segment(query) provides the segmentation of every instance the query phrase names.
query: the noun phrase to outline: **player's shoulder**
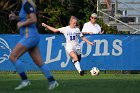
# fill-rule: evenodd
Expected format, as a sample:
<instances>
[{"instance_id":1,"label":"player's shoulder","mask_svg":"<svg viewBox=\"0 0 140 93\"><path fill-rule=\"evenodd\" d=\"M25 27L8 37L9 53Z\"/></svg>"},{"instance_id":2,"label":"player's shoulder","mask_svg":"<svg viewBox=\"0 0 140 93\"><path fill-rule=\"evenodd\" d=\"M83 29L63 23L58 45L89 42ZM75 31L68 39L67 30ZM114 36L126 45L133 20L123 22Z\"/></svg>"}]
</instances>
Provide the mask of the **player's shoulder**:
<instances>
[{"instance_id":1,"label":"player's shoulder","mask_svg":"<svg viewBox=\"0 0 140 93\"><path fill-rule=\"evenodd\" d=\"M63 28L70 28L70 26L66 26Z\"/></svg>"},{"instance_id":2,"label":"player's shoulder","mask_svg":"<svg viewBox=\"0 0 140 93\"><path fill-rule=\"evenodd\" d=\"M36 12L35 11L35 9L33 5L27 1L26 1L24 5L24 10L28 13Z\"/></svg>"},{"instance_id":3,"label":"player's shoulder","mask_svg":"<svg viewBox=\"0 0 140 93\"><path fill-rule=\"evenodd\" d=\"M66 26L64 27L57 28L60 29L67 29L69 27Z\"/></svg>"},{"instance_id":4,"label":"player's shoulder","mask_svg":"<svg viewBox=\"0 0 140 93\"><path fill-rule=\"evenodd\" d=\"M78 26L75 26L76 31L77 30L80 30Z\"/></svg>"},{"instance_id":5,"label":"player's shoulder","mask_svg":"<svg viewBox=\"0 0 140 93\"><path fill-rule=\"evenodd\" d=\"M67 31L68 28L66 27L68 26L64 27L58 28L59 31L63 33Z\"/></svg>"}]
</instances>

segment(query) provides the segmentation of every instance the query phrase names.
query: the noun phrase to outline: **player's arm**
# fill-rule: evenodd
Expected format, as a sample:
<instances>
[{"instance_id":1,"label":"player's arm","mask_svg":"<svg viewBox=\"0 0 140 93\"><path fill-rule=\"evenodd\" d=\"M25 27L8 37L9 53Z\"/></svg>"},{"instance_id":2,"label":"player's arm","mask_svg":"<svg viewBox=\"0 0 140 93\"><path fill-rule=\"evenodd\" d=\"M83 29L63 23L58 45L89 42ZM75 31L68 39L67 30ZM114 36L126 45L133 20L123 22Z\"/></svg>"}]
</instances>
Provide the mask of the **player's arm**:
<instances>
[{"instance_id":1,"label":"player's arm","mask_svg":"<svg viewBox=\"0 0 140 93\"><path fill-rule=\"evenodd\" d=\"M80 31L80 28L79 30L81 39L91 45L94 45L94 42L90 42L87 38L86 39Z\"/></svg>"},{"instance_id":2,"label":"player's arm","mask_svg":"<svg viewBox=\"0 0 140 93\"><path fill-rule=\"evenodd\" d=\"M28 2L26 2L24 6L24 9L27 14L27 18L26 21L22 22L18 22L17 27L18 25L18 29L19 28L23 26L28 26L29 25L37 22L37 19L35 11L33 6Z\"/></svg>"},{"instance_id":3,"label":"player's arm","mask_svg":"<svg viewBox=\"0 0 140 93\"><path fill-rule=\"evenodd\" d=\"M91 45L94 45L94 42L91 42L83 36L81 36L81 39Z\"/></svg>"},{"instance_id":4,"label":"player's arm","mask_svg":"<svg viewBox=\"0 0 140 93\"><path fill-rule=\"evenodd\" d=\"M37 21L36 15L34 13L30 13L29 15L28 13L28 17L26 21L22 22L18 22L17 27L18 25L18 29L19 28L23 26L27 26L31 24L38 22Z\"/></svg>"},{"instance_id":5,"label":"player's arm","mask_svg":"<svg viewBox=\"0 0 140 93\"><path fill-rule=\"evenodd\" d=\"M52 31L53 32L59 32L59 30L46 24L44 23L42 23L42 26Z\"/></svg>"}]
</instances>

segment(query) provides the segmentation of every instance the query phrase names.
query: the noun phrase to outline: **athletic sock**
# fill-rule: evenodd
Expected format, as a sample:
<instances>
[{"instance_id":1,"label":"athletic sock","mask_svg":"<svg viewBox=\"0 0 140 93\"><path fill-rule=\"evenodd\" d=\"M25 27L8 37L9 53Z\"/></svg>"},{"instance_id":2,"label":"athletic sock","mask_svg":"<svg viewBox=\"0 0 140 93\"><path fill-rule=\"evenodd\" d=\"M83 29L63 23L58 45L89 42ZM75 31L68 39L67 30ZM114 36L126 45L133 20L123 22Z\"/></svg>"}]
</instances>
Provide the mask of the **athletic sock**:
<instances>
[{"instance_id":1,"label":"athletic sock","mask_svg":"<svg viewBox=\"0 0 140 93\"><path fill-rule=\"evenodd\" d=\"M79 61L74 61L74 65L78 72L80 73L81 69Z\"/></svg>"},{"instance_id":2,"label":"athletic sock","mask_svg":"<svg viewBox=\"0 0 140 93\"><path fill-rule=\"evenodd\" d=\"M81 59L81 54L76 56L78 57L78 60L80 63Z\"/></svg>"},{"instance_id":3,"label":"athletic sock","mask_svg":"<svg viewBox=\"0 0 140 93\"><path fill-rule=\"evenodd\" d=\"M43 73L48 80L49 82L54 81L54 79L47 65L48 64L43 64L40 68Z\"/></svg>"},{"instance_id":4,"label":"athletic sock","mask_svg":"<svg viewBox=\"0 0 140 93\"><path fill-rule=\"evenodd\" d=\"M14 62L14 64L19 75L23 81L27 80L27 75L25 74L23 65L21 61L20 60L16 60L18 61Z\"/></svg>"}]
</instances>

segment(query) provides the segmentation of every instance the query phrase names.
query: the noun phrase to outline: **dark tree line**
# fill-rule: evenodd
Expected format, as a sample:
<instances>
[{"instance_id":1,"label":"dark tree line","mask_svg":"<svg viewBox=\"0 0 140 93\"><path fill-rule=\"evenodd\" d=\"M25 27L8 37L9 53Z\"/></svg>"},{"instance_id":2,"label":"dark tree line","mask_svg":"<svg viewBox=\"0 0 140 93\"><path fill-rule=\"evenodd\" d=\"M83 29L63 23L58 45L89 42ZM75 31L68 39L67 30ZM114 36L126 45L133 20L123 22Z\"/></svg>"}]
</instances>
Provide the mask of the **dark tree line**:
<instances>
[{"instance_id":1,"label":"dark tree line","mask_svg":"<svg viewBox=\"0 0 140 93\"><path fill-rule=\"evenodd\" d=\"M35 0L36 2L37 8L38 22L38 26L40 31L38 32L43 33L48 33L48 31L44 31L46 30L40 25L42 21L43 22L47 23L52 26L59 27L68 25L69 19L71 15L72 15L76 16L79 20L79 24L78 25L81 29L85 22L89 21L89 16L90 18L91 13L96 12L96 0ZM16 26L17 21L10 21L8 18L8 14L9 16L10 11L12 11L18 14L19 11L21 6L21 0L0 0L0 33L3 34L9 34L18 33ZM106 30L106 33L115 33L112 28L108 27L103 23L102 19L98 19L98 23Z\"/></svg>"}]
</instances>

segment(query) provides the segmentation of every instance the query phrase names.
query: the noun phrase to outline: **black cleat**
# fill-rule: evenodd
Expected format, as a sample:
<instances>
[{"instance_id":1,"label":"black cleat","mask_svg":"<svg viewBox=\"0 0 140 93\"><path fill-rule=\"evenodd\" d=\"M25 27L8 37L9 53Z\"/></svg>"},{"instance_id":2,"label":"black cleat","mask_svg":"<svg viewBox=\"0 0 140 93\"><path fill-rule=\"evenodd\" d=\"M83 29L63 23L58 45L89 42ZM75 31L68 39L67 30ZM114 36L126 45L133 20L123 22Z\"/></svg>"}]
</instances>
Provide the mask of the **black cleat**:
<instances>
[{"instance_id":1,"label":"black cleat","mask_svg":"<svg viewBox=\"0 0 140 93\"><path fill-rule=\"evenodd\" d=\"M80 70L80 75L83 76L84 76L85 73L83 69L81 72Z\"/></svg>"}]
</instances>

